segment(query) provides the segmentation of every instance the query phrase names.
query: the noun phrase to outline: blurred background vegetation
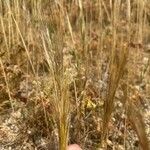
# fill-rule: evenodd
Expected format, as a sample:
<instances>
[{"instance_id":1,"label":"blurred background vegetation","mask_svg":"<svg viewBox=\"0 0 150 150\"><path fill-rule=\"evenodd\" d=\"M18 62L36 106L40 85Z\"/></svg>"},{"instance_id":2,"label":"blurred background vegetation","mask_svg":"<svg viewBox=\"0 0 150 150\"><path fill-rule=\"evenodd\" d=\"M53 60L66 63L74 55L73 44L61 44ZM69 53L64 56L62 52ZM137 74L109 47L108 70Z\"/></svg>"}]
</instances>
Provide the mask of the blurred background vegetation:
<instances>
[{"instance_id":1,"label":"blurred background vegetation","mask_svg":"<svg viewBox=\"0 0 150 150\"><path fill-rule=\"evenodd\" d=\"M150 124L149 120L150 114L150 70L149 66L150 60L150 4L148 0L4 0L0 0L0 115L0 149L16 149L61 150L66 150L68 144L73 143L77 143L85 150L100 150L104 149L127 150L149 149L150 132L149 129Z\"/></svg>"}]
</instances>

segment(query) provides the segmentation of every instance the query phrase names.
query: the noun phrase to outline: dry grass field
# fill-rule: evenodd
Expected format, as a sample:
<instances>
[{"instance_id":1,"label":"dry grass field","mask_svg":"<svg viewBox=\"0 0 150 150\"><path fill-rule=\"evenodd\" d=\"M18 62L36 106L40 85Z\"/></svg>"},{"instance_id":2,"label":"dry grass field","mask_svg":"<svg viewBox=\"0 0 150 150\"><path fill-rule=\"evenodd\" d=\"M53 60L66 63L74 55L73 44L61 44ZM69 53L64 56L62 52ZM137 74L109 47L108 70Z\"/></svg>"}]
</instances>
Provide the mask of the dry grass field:
<instances>
[{"instance_id":1,"label":"dry grass field","mask_svg":"<svg viewBox=\"0 0 150 150\"><path fill-rule=\"evenodd\" d=\"M84 150L150 150L150 4L149 0L0 0L0 150L66 150L68 145L73 144L78 144Z\"/></svg>"}]
</instances>

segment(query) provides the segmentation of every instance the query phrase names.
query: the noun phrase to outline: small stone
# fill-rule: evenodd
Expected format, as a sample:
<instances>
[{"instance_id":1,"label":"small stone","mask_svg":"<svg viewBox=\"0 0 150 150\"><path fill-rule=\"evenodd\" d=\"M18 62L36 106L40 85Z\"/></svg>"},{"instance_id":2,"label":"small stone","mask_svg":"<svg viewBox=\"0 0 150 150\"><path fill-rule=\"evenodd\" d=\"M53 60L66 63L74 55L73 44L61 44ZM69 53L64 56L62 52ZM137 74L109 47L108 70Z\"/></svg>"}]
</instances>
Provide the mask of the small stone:
<instances>
[{"instance_id":1,"label":"small stone","mask_svg":"<svg viewBox=\"0 0 150 150\"><path fill-rule=\"evenodd\" d=\"M30 135L32 132L29 130L26 132Z\"/></svg>"},{"instance_id":2,"label":"small stone","mask_svg":"<svg viewBox=\"0 0 150 150\"><path fill-rule=\"evenodd\" d=\"M8 150L12 150L12 149L9 145Z\"/></svg>"},{"instance_id":3,"label":"small stone","mask_svg":"<svg viewBox=\"0 0 150 150\"><path fill-rule=\"evenodd\" d=\"M143 60L144 65L148 63L149 59L148 57L144 57Z\"/></svg>"},{"instance_id":4,"label":"small stone","mask_svg":"<svg viewBox=\"0 0 150 150\"><path fill-rule=\"evenodd\" d=\"M67 150L82 150L79 145L75 144L72 144L68 146Z\"/></svg>"}]
</instances>

